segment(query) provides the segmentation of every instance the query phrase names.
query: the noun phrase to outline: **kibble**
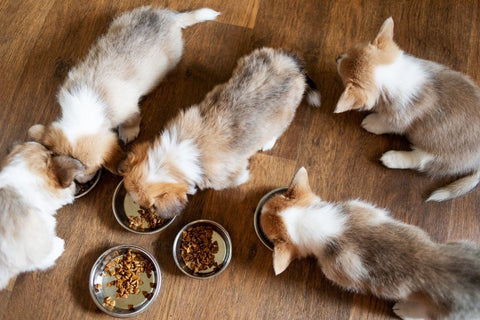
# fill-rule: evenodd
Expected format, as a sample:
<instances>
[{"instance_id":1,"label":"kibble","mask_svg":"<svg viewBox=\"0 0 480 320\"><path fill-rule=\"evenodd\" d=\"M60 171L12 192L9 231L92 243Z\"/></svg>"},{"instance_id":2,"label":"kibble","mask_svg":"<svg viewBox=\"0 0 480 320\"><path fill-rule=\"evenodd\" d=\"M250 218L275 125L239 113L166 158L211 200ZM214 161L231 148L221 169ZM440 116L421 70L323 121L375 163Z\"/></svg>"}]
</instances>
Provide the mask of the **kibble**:
<instances>
[{"instance_id":1,"label":"kibble","mask_svg":"<svg viewBox=\"0 0 480 320\"><path fill-rule=\"evenodd\" d=\"M218 241L212 241L213 230L211 226L196 226L194 227L190 227L185 231L182 232L182 237L181 256L186 265L196 274L203 271L213 268L213 271L219 270L220 266L215 260L215 255L219 250Z\"/></svg>"},{"instance_id":2,"label":"kibble","mask_svg":"<svg viewBox=\"0 0 480 320\"><path fill-rule=\"evenodd\" d=\"M129 228L136 230L155 229L163 225L166 220L159 217L154 210L139 208L141 209L137 210L138 216L128 216L129 224Z\"/></svg>"}]
</instances>

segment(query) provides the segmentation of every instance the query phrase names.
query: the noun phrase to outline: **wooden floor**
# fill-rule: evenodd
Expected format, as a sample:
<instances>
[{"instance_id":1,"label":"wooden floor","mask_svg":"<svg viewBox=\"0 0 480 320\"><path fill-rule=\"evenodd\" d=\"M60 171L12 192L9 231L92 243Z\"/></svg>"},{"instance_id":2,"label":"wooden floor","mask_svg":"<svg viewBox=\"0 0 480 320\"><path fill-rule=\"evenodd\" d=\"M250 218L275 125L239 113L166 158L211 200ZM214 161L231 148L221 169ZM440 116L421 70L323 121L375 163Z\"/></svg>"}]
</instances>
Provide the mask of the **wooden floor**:
<instances>
[{"instance_id":1,"label":"wooden floor","mask_svg":"<svg viewBox=\"0 0 480 320\"><path fill-rule=\"evenodd\" d=\"M404 50L418 56L437 61L464 72L480 84L480 1L371 0L367 1L333 0L190 0L141 1L5 0L0 2L0 146L3 158L14 142L26 139L27 128L36 123L49 123L60 113L55 94L70 68L85 55L92 42L103 33L114 15L146 3L182 10L208 6L223 13L217 21L199 24L184 30L185 49L183 58L177 68L144 100L142 130L139 140L151 139L180 109L200 101L213 86L228 79L238 58L261 46L281 47L295 51L304 59L310 76L317 82L322 94L322 106L319 110L302 103L292 124L270 152L257 154L251 160L251 180L240 188L221 191L206 190L193 195L187 212L162 234L142 236L127 232L113 219L111 197L120 177L105 173L93 192L57 212L57 234L66 241L66 249L53 268L47 271L22 274L0 293L0 319L108 319L95 306L88 292L88 277L92 264L103 251L118 244L139 244L154 254L162 270L162 290L154 304L138 319L394 319L391 302L343 291L325 278L313 259L296 260L281 276L274 276L270 253L256 237L253 226L253 213L259 199L270 190L288 183L296 169L304 165L309 172L313 190L327 201L361 198L390 209L397 219L422 227L438 242L465 238L480 244L480 189L460 199L443 203L425 203L425 198L431 191L449 181L434 179L412 171L397 171L384 168L377 160L386 149L408 149L408 143L401 137L371 135L360 127L363 113L332 114L343 87L336 72L335 57L356 41L371 40L384 20L392 15L395 22L395 39ZM183 225L199 218L216 220L227 229L233 241L233 259L227 270L216 278L202 281L189 278L177 269L171 254L174 236Z\"/></svg>"}]
</instances>

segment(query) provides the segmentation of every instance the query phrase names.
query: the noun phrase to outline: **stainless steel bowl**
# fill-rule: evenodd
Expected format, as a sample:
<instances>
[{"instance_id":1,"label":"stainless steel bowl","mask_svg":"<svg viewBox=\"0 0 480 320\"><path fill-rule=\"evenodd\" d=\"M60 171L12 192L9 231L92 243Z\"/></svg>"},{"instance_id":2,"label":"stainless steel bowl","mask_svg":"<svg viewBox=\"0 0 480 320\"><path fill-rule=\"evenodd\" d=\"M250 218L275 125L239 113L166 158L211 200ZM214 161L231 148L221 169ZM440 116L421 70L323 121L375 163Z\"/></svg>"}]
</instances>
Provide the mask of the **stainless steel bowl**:
<instances>
[{"instance_id":1,"label":"stainless steel bowl","mask_svg":"<svg viewBox=\"0 0 480 320\"><path fill-rule=\"evenodd\" d=\"M84 196L88 193L96 186L99 181L101 176L102 170L98 170L95 175L91 180L87 182L82 184L75 181L76 189L75 195L75 199L77 199Z\"/></svg>"},{"instance_id":2,"label":"stainless steel bowl","mask_svg":"<svg viewBox=\"0 0 480 320\"><path fill-rule=\"evenodd\" d=\"M199 220L188 223L180 230L176 236L173 245L173 254L174 260L178 268L185 274L196 279L207 279L216 276L224 271L227 267L231 260L232 252L232 246L230 237L226 229L216 222L208 220ZM210 268L206 270L197 272L197 273L186 264L181 255L182 251L182 236L183 232L188 230L191 227L196 227L199 226L211 226L213 231L212 237L212 241L217 241L218 245L218 252L214 254L215 260L218 264L218 269Z\"/></svg>"},{"instance_id":3,"label":"stainless steel bowl","mask_svg":"<svg viewBox=\"0 0 480 320\"><path fill-rule=\"evenodd\" d=\"M129 231L139 234L151 234L159 232L165 229L174 221L175 217L168 219L164 219L162 223L153 228L147 226L141 227L130 227L129 217L134 217L139 216L139 210L141 209L132 199L126 191L123 184L123 179L117 186L114 192L112 203L112 207L114 215L116 219L122 227Z\"/></svg>"},{"instance_id":4,"label":"stainless steel bowl","mask_svg":"<svg viewBox=\"0 0 480 320\"><path fill-rule=\"evenodd\" d=\"M261 226L260 221L260 217L263 205L264 205L267 200L276 194L285 192L289 189L286 187L282 187L273 190L268 193L262 197L258 204L254 214L254 228L257 235L261 242L269 249L273 251L274 247L273 243L270 241L264 233Z\"/></svg>"},{"instance_id":5,"label":"stainless steel bowl","mask_svg":"<svg viewBox=\"0 0 480 320\"><path fill-rule=\"evenodd\" d=\"M159 294L161 285L161 273L160 268L155 258L147 251L140 247L132 245L121 245L112 248L103 253L96 261L92 267L89 279L89 290L93 300L100 310L112 316L122 318L135 316L145 311L153 302ZM114 265L127 254L129 250L149 262L152 268L150 276L145 272L140 273L140 279L144 282L138 288L140 293L134 294L129 294L127 298L116 297L118 288L111 282L116 280L115 275L111 275L106 269L110 263ZM116 302L112 308L104 304L107 297ZM112 266L109 270L113 270Z\"/></svg>"}]
</instances>

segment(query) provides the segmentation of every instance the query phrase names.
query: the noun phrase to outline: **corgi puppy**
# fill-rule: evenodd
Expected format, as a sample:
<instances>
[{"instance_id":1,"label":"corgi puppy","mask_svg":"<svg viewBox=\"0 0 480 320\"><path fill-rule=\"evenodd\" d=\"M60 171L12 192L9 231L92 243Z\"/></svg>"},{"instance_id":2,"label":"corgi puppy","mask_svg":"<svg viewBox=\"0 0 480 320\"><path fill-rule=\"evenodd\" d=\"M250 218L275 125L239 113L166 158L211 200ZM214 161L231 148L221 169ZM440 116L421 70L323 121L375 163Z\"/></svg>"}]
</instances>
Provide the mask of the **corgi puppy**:
<instances>
[{"instance_id":1,"label":"corgi puppy","mask_svg":"<svg viewBox=\"0 0 480 320\"><path fill-rule=\"evenodd\" d=\"M10 152L0 173L0 291L6 287L10 279L18 274L26 271L41 270L51 267L64 250L64 241L56 236L55 229L56 221L54 217L56 210L65 205L73 202L75 190L74 177L82 171L84 167L78 160L62 155L54 155L41 144L34 142L27 142L16 146Z\"/></svg>"},{"instance_id":2,"label":"corgi puppy","mask_svg":"<svg viewBox=\"0 0 480 320\"><path fill-rule=\"evenodd\" d=\"M337 67L345 87L336 107L336 113L354 109L374 111L362 121L362 127L369 132L376 134L392 133L405 135L412 145L412 151L388 151L380 159L387 168L401 169L413 169L425 172L435 176L453 176L464 175L464 177L432 193L427 200L441 201L461 196L473 189L480 182L480 104L480 89L467 76L436 63L414 57L403 52L393 40L393 19L389 18L385 21L373 42L358 44L337 59Z\"/></svg>"},{"instance_id":3,"label":"corgi puppy","mask_svg":"<svg viewBox=\"0 0 480 320\"><path fill-rule=\"evenodd\" d=\"M302 167L296 174L286 192L274 196L267 201L261 211L260 224L263 231L274 245L273 262L275 274L283 272L294 259L309 256L315 256L326 277L343 288L357 292L370 293L385 299L399 300L393 308L395 313L403 319L480 319L480 250L465 242L442 244L434 243L425 232L418 227L406 224L391 218L386 210L377 208L372 205L359 200L355 200L338 203L330 203L322 200L311 191L306 170Z\"/></svg>"},{"instance_id":4,"label":"corgi puppy","mask_svg":"<svg viewBox=\"0 0 480 320\"><path fill-rule=\"evenodd\" d=\"M119 169L123 174L125 187L134 200L142 207L149 208L153 207L161 217L166 218L179 215L187 203L187 194L194 194L197 189L211 188L219 190L240 185L249 179L249 158L259 150L269 150L290 124L306 90L307 78L301 62L294 55L269 48L258 49L240 59L230 81L216 86L200 103L180 112L178 116L169 122L166 127L154 141L135 145ZM308 92L309 101L316 105L320 105L319 93L312 87ZM308 81L313 87L313 81Z\"/></svg>"},{"instance_id":5,"label":"corgi puppy","mask_svg":"<svg viewBox=\"0 0 480 320\"><path fill-rule=\"evenodd\" d=\"M136 138L139 133L140 113L138 104L141 97L149 92L179 61L183 52L182 28L207 20L214 20L219 13L207 8L180 13L174 11L154 8L146 6L122 14L113 21L108 30L90 49L85 59L77 66L70 71L65 82L58 93L58 99L63 115L47 127L40 125L33 125L29 131L30 137L43 144L58 154L69 155L81 161L86 167L84 174L76 179L80 182L85 182L92 178L102 165L115 174L119 162L123 157L122 150L118 144L117 134L111 130L117 128L121 140L126 143Z\"/></svg>"}]
</instances>

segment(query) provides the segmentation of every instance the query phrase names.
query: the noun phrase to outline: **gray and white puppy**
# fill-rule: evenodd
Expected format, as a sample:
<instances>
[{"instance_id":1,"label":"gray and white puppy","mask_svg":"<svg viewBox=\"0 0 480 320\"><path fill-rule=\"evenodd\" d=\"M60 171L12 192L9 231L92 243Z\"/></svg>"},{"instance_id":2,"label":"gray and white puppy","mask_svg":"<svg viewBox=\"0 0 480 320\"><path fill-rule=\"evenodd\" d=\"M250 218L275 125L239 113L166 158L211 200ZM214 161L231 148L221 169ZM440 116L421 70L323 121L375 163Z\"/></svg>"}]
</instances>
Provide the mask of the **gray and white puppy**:
<instances>
[{"instance_id":1,"label":"gray and white puppy","mask_svg":"<svg viewBox=\"0 0 480 320\"><path fill-rule=\"evenodd\" d=\"M442 201L460 196L472 190L480 182L480 88L464 74L457 72L437 63L417 58L403 52L393 40L393 20L390 18L385 21L375 39L370 43L359 43L337 59L339 73L345 85L345 89L338 102L335 112L342 112L353 109L371 110L374 112L363 119L362 128L374 134L392 133L405 135L413 146L412 151L388 151L380 158L384 165L390 168L401 169L415 169L436 176L466 176L443 188L436 190L427 200Z\"/></svg>"},{"instance_id":2,"label":"gray and white puppy","mask_svg":"<svg viewBox=\"0 0 480 320\"><path fill-rule=\"evenodd\" d=\"M281 50L262 48L240 59L229 82L215 86L200 103L185 110L168 123L166 127L154 141L136 145L121 166L126 190L139 205L146 208L154 207L160 216L167 217L178 215L187 204L187 194L194 194L196 189L213 188L217 190L237 186L249 180L248 159L258 151L271 149L290 124L306 90L308 91L308 100L311 104L320 105L319 93L313 87L313 83L306 75L302 64L298 58Z\"/></svg>"},{"instance_id":3,"label":"gray and white puppy","mask_svg":"<svg viewBox=\"0 0 480 320\"><path fill-rule=\"evenodd\" d=\"M260 224L264 233L274 245L273 262L275 274L279 274L285 270L294 259L310 256L315 257L326 277L342 287L356 292L371 293L381 298L398 301L393 308L394 312L403 319L455 320L480 319L480 250L473 245L466 242L440 244L433 242L427 234L418 227L406 224L391 218L386 210L378 208L368 203L358 200L335 203L323 201L311 191L306 170L302 167L294 177L286 193L273 196L263 206L260 218Z\"/></svg>"},{"instance_id":4,"label":"gray and white puppy","mask_svg":"<svg viewBox=\"0 0 480 320\"><path fill-rule=\"evenodd\" d=\"M36 125L30 128L29 133L31 137L48 147L56 153L71 156L79 160L85 165L86 169L82 177L76 178L81 182L88 181L102 165L116 174L117 163L123 157L116 133L111 130L119 128L119 136L126 143L136 138L139 132L140 114L138 103L140 98L151 90L179 61L183 52L182 28L207 20L214 20L219 13L207 8L181 13L169 10L149 7L141 7L125 13L114 19L105 35L101 36L91 48L84 60L70 71L66 80L58 94L58 100L62 110L62 116L48 126Z\"/></svg>"}]
</instances>

